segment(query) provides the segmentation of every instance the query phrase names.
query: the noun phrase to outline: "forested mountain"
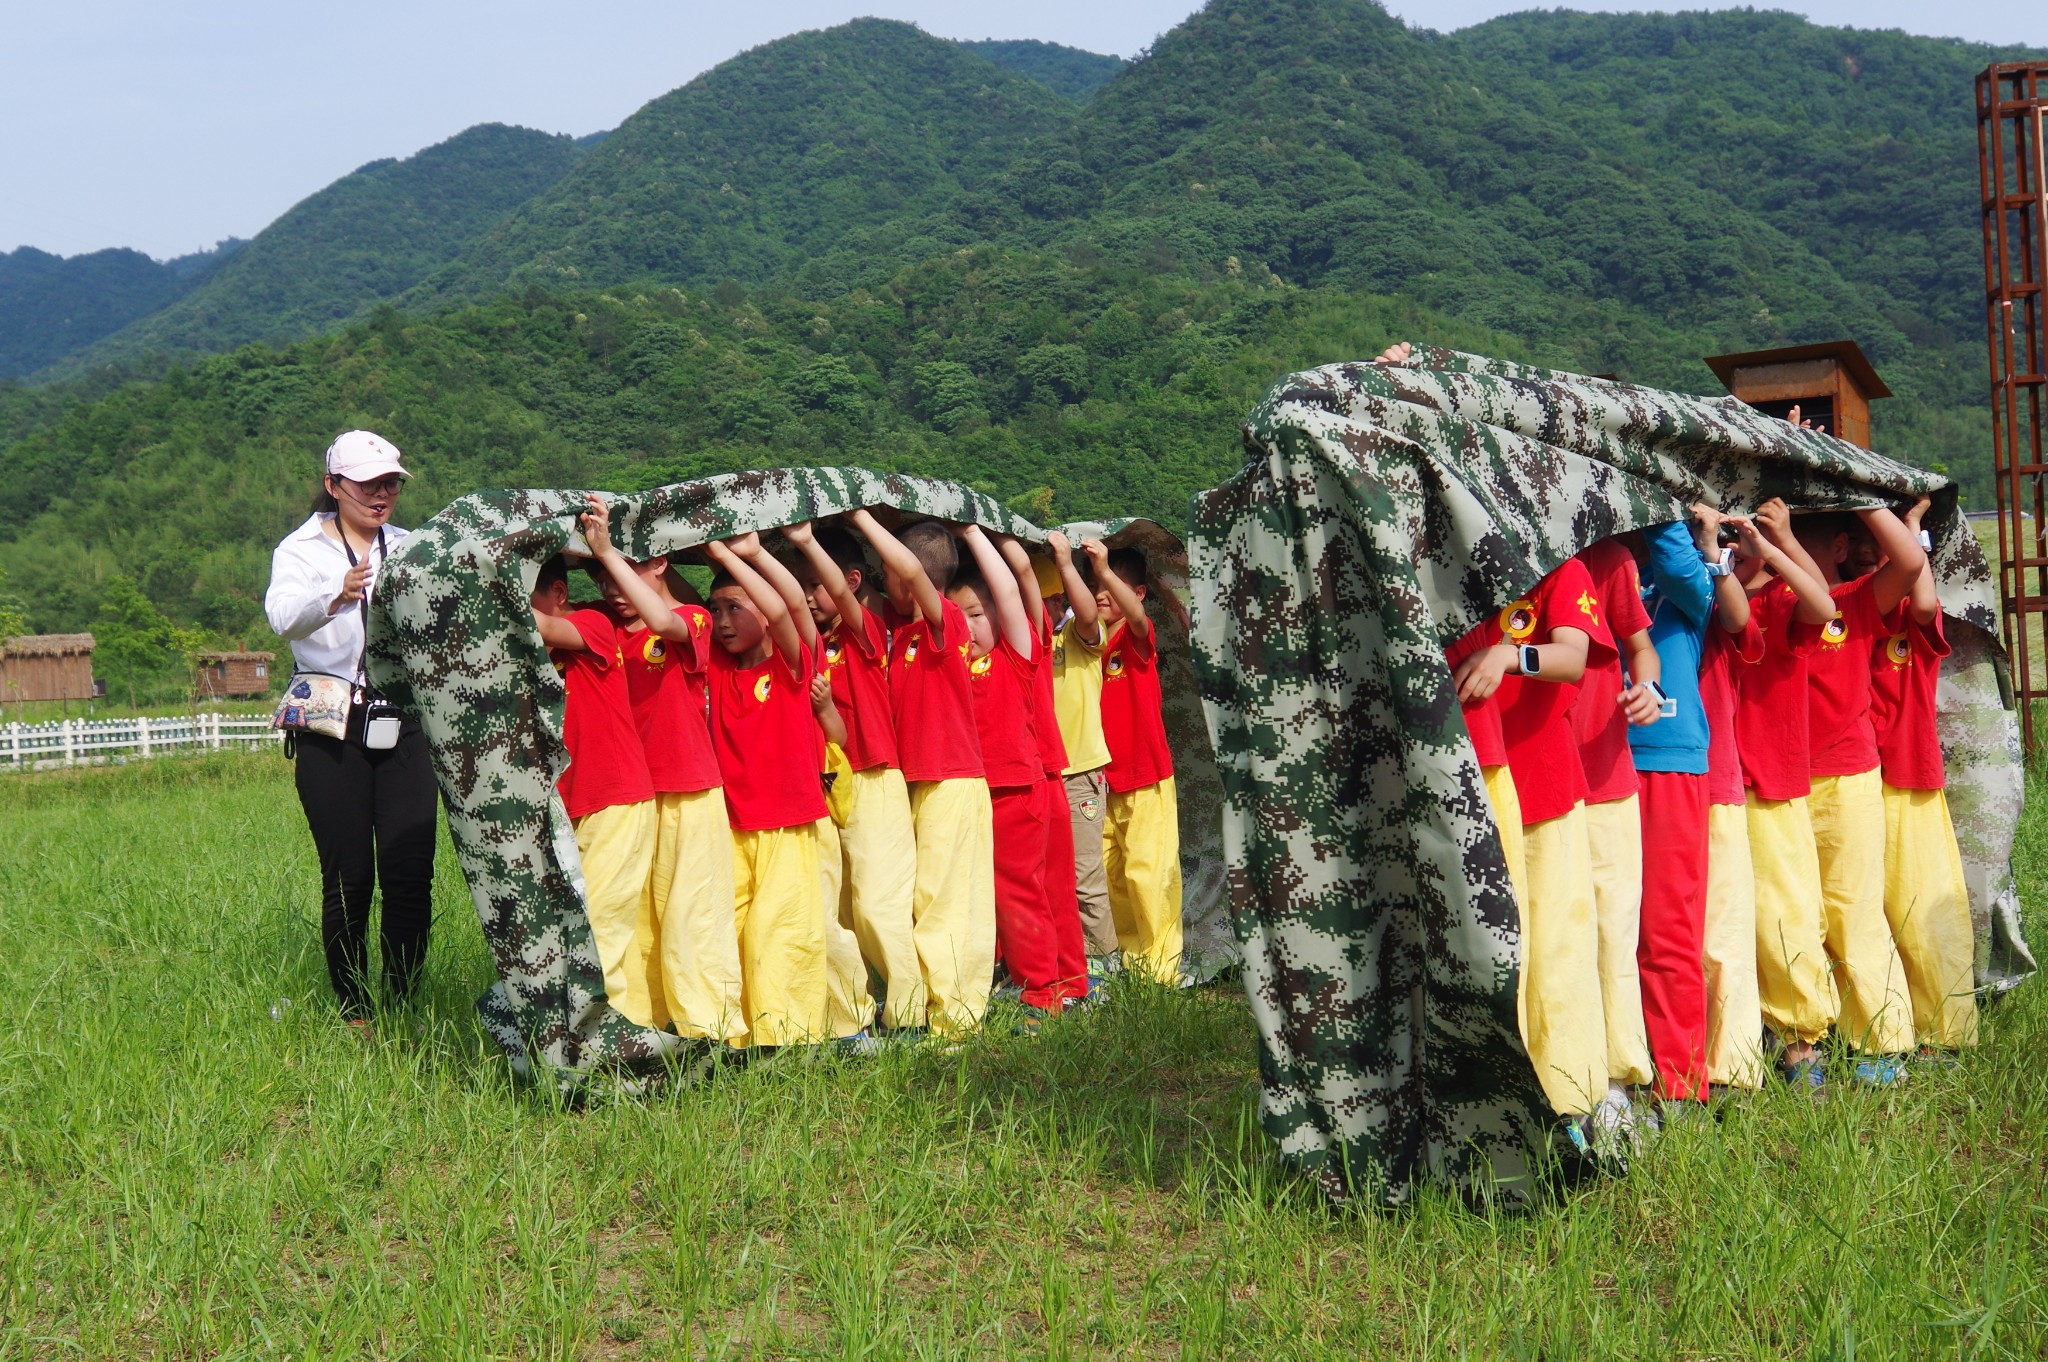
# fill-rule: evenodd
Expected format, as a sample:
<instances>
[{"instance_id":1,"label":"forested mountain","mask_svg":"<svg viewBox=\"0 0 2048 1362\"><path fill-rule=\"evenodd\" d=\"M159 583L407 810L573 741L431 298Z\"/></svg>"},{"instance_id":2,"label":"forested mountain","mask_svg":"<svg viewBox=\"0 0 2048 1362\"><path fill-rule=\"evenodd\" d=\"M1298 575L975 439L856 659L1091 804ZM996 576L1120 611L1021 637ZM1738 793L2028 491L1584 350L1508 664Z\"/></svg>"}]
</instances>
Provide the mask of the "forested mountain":
<instances>
[{"instance_id":1,"label":"forested mountain","mask_svg":"<svg viewBox=\"0 0 2048 1362\"><path fill-rule=\"evenodd\" d=\"M66 258L26 246L0 255L0 379L29 374L164 306L194 288L243 242L228 240L215 249L163 262L131 249L108 249Z\"/></svg>"},{"instance_id":2,"label":"forested mountain","mask_svg":"<svg viewBox=\"0 0 2048 1362\"><path fill-rule=\"evenodd\" d=\"M798 35L744 54L640 110L543 190L485 225L401 301L319 339L241 350L124 386L110 369L83 385L0 391L0 567L43 629L87 625L102 581L125 573L181 618L253 637L265 553L303 505L320 447L352 422L385 430L422 469L400 519L414 522L476 485L641 485L723 469L797 462L855 462L960 477L1041 518L1120 510L1178 520L1188 495L1236 462L1235 424L1266 384L1291 367L1367 355L1401 336L1708 392L1705 353L1848 336L1864 343L1898 396L1875 409L1879 448L1955 471L1972 497L1987 494L1970 75L2004 53L1965 44L1820 28L1782 14L1514 15L1450 37L1406 28L1367 0L1215 0L1131 64L1005 43L986 55L879 19ZM1104 73L1093 93L1064 80Z\"/></svg>"},{"instance_id":3,"label":"forested mountain","mask_svg":"<svg viewBox=\"0 0 2048 1362\"><path fill-rule=\"evenodd\" d=\"M1006 168L1029 141L1073 116L1074 104L1046 87L903 22L863 18L831 30L801 33L743 53L640 109L600 143L555 187L523 207L412 296L413 305L474 298L534 282L549 287L603 286L636 280L757 282L850 247L874 229L940 212L965 189ZM942 244L904 240L900 232L888 243L897 258L915 258Z\"/></svg>"},{"instance_id":4,"label":"forested mountain","mask_svg":"<svg viewBox=\"0 0 2048 1362\"><path fill-rule=\"evenodd\" d=\"M59 373L72 373L96 364L160 353L214 353L250 342L296 339L336 325L381 300L396 296L459 254L480 233L562 176L582 153L572 138L490 123L472 128L411 157L371 162L294 206L176 302L136 321L58 366Z\"/></svg>"},{"instance_id":5,"label":"forested mountain","mask_svg":"<svg viewBox=\"0 0 2048 1362\"><path fill-rule=\"evenodd\" d=\"M1084 103L1126 65L1122 58L1089 52L1041 40L998 40L965 41L961 45L996 64L1034 80L1079 103Z\"/></svg>"}]
</instances>

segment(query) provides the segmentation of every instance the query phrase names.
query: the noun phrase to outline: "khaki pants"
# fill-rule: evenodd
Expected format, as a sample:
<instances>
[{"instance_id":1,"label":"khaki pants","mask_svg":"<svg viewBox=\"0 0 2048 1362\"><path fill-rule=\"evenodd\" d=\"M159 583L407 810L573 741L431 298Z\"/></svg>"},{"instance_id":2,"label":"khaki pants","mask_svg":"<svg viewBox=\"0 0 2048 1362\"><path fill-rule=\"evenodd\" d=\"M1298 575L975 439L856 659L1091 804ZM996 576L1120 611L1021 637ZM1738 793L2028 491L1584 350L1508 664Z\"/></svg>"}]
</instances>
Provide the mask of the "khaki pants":
<instances>
[{"instance_id":1,"label":"khaki pants","mask_svg":"<svg viewBox=\"0 0 2048 1362\"><path fill-rule=\"evenodd\" d=\"M1585 1115L1606 1092L1608 1081L1604 1020L1599 1002L1598 929L1584 807L1581 803L1566 814L1525 826L1529 903L1523 925L1523 966L1518 997L1524 1039L1538 1078L1554 1110L1565 1116Z\"/></svg>"},{"instance_id":2,"label":"khaki pants","mask_svg":"<svg viewBox=\"0 0 2048 1362\"><path fill-rule=\"evenodd\" d=\"M1745 806L1732 804L1708 805L1708 870L1706 883L1704 961L1708 1008L1706 1060L1709 1082L1745 1088L1760 1088L1764 1071L1761 1037L1763 1021L1759 995L1757 953L1757 901Z\"/></svg>"},{"instance_id":3,"label":"khaki pants","mask_svg":"<svg viewBox=\"0 0 2048 1362\"><path fill-rule=\"evenodd\" d=\"M1103 957L1119 949L1103 863L1104 823L1109 800L1103 768L1066 775L1064 781L1073 835L1077 889L1087 955Z\"/></svg>"},{"instance_id":4,"label":"khaki pants","mask_svg":"<svg viewBox=\"0 0 2048 1362\"><path fill-rule=\"evenodd\" d=\"M1885 784L1882 791L1886 830L1885 909L1907 977L1916 1031L1922 1044L1958 1048L1977 1044L1977 1011L1974 980L1975 938L1958 846L1943 792L1900 789Z\"/></svg>"},{"instance_id":5,"label":"khaki pants","mask_svg":"<svg viewBox=\"0 0 2048 1362\"><path fill-rule=\"evenodd\" d=\"M1814 778L1808 801L1820 871L1828 951L1835 964L1841 1003L1836 1029L1868 1053L1888 1054L1908 1051L1914 1047L1913 1008L1904 970L1885 912L1885 820L1880 774L1876 770L1852 775Z\"/></svg>"},{"instance_id":6,"label":"khaki pants","mask_svg":"<svg viewBox=\"0 0 2048 1362\"><path fill-rule=\"evenodd\" d=\"M1627 1085L1648 1085L1654 1076L1646 1029L1638 962L1643 894L1643 837L1639 797L1634 795L1585 806L1598 924L1599 966L1610 1081Z\"/></svg>"},{"instance_id":7,"label":"khaki pants","mask_svg":"<svg viewBox=\"0 0 2048 1362\"><path fill-rule=\"evenodd\" d=\"M661 1013L680 1036L732 1042L745 1041L747 1030L742 1003L742 977L736 928L731 829L722 790L657 794L657 825L654 858L643 915L654 931L656 969L661 1003L655 1024L661 1024Z\"/></svg>"},{"instance_id":8,"label":"khaki pants","mask_svg":"<svg viewBox=\"0 0 2048 1362\"><path fill-rule=\"evenodd\" d=\"M1172 986L1179 983L1183 935L1183 901L1175 781L1171 778L1124 793L1110 792L1103 834L1103 862L1117 938L1127 969L1142 970L1159 982Z\"/></svg>"},{"instance_id":9,"label":"khaki pants","mask_svg":"<svg viewBox=\"0 0 2048 1362\"><path fill-rule=\"evenodd\" d=\"M958 1034L978 1027L989 1003L995 956L995 911L992 810L986 780L971 778L914 783L909 792L917 844L912 930L924 982L921 999L930 1028L943 1034Z\"/></svg>"},{"instance_id":10,"label":"khaki pants","mask_svg":"<svg viewBox=\"0 0 2048 1362\"><path fill-rule=\"evenodd\" d=\"M1481 766L1482 777L1495 820L1518 909L1526 918L1528 876L1525 841L1518 794L1509 765Z\"/></svg>"},{"instance_id":11,"label":"khaki pants","mask_svg":"<svg viewBox=\"0 0 2048 1362\"><path fill-rule=\"evenodd\" d=\"M1815 1042L1834 1024L1840 1005L1826 949L1819 864L1807 799L1767 800L1749 791L1744 812L1754 877L1757 967L1760 1005L1766 1024L1787 1042Z\"/></svg>"},{"instance_id":12,"label":"khaki pants","mask_svg":"<svg viewBox=\"0 0 2048 1362\"><path fill-rule=\"evenodd\" d=\"M819 1041L829 1034L829 992L819 864L819 835L814 822L786 828L733 832L736 928L742 968L743 1005L752 1042L763 1047Z\"/></svg>"},{"instance_id":13,"label":"khaki pants","mask_svg":"<svg viewBox=\"0 0 2048 1362\"><path fill-rule=\"evenodd\" d=\"M636 958L644 962L652 942L641 942L642 906L652 870L656 840L656 803L651 800L599 809L574 820L574 834L582 864L586 910L609 1001L624 1017L640 1026L654 1026L654 999L649 995L647 970L632 968Z\"/></svg>"},{"instance_id":14,"label":"khaki pants","mask_svg":"<svg viewBox=\"0 0 2048 1362\"><path fill-rule=\"evenodd\" d=\"M916 885L917 847L908 789L898 768L878 767L852 773L852 802L846 826L838 831L845 873L836 911L840 922L853 930L864 962L880 976L886 995L884 1022L891 1027L923 1025L923 986L913 929L913 909Z\"/></svg>"},{"instance_id":15,"label":"khaki pants","mask_svg":"<svg viewBox=\"0 0 2048 1362\"><path fill-rule=\"evenodd\" d=\"M876 1007L870 990L868 965L863 959L856 934L846 923L843 906L847 891L842 831L830 816L817 821L821 891L819 904L821 925L826 952L830 1033L836 1038L851 1037L872 1026Z\"/></svg>"}]
</instances>

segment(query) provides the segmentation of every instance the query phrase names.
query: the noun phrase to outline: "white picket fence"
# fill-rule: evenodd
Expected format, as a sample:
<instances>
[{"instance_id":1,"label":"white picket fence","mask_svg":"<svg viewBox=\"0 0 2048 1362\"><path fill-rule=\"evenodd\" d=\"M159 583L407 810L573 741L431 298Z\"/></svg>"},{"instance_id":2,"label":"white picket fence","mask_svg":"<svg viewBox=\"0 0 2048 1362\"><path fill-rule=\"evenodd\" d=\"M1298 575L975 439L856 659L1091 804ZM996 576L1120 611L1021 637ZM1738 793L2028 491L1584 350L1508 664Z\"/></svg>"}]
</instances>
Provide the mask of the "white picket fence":
<instances>
[{"instance_id":1,"label":"white picket fence","mask_svg":"<svg viewBox=\"0 0 2048 1362\"><path fill-rule=\"evenodd\" d=\"M281 743L283 734L273 728L268 715L228 715L204 711L195 715L95 720L67 720L37 724L11 723L0 727L0 768L41 770L153 756L175 751L248 750Z\"/></svg>"}]
</instances>

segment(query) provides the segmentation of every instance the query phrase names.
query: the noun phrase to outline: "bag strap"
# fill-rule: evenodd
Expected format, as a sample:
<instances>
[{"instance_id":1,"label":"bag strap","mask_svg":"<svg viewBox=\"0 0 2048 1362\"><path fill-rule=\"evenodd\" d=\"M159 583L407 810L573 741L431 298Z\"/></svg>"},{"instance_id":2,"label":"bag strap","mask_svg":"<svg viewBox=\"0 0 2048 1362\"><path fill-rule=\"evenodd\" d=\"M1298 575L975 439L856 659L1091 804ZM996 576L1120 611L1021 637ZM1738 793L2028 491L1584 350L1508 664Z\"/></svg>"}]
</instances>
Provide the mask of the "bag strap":
<instances>
[{"instance_id":1,"label":"bag strap","mask_svg":"<svg viewBox=\"0 0 2048 1362\"><path fill-rule=\"evenodd\" d=\"M359 599L359 607L363 636L355 677L351 678L351 684L355 691L354 699L360 704L367 689L367 635L368 625L367 610L369 593L367 589ZM374 544L379 560L380 572L388 558L384 525L380 524ZM358 560L349 541L345 527L340 524L337 514L337 528L351 569L357 566Z\"/></svg>"}]
</instances>

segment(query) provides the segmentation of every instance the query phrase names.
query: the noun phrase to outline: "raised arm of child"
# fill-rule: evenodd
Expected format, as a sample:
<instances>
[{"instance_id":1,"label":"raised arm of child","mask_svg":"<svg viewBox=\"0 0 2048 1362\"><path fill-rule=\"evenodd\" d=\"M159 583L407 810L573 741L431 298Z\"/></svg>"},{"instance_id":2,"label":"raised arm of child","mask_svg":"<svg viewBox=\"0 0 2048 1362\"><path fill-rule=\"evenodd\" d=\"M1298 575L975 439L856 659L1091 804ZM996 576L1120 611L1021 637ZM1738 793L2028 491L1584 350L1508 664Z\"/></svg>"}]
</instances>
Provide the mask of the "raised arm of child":
<instances>
[{"instance_id":1,"label":"raised arm of child","mask_svg":"<svg viewBox=\"0 0 2048 1362\"><path fill-rule=\"evenodd\" d=\"M1123 615L1125 627L1138 637L1150 637L1153 627L1142 602L1130 585L1109 566L1109 549L1101 539L1088 539L1083 542L1083 549L1089 559L1096 582L1107 593Z\"/></svg>"},{"instance_id":2,"label":"raised arm of child","mask_svg":"<svg viewBox=\"0 0 2048 1362\"><path fill-rule=\"evenodd\" d=\"M813 714L827 740L843 749L847 742L847 734L842 717L832 699L831 679L828 672L820 671L811 679L809 695Z\"/></svg>"},{"instance_id":3,"label":"raised arm of child","mask_svg":"<svg viewBox=\"0 0 2048 1362\"><path fill-rule=\"evenodd\" d=\"M1047 533L1047 543L1058 567L1067 599L1079 632L1091 647L1100 645L1102 638L1099 622L1099 612L1093 593L1073 563L1070 542L1062 532L1055 530Z\"/></svg>"},{"instance_id":4,"label":"raised arm of child","mask_svg":"<svg viewBox=\"0 0 2048 1362\"><path fill-rule=\"evenodd\" d=\"M995 607L995 623L1000 634L1020 656L1028 660L1035 655L1035 631L1026 615L1018 586L1007 563L980 526L971 523L956 528L955 535L970 551L988 587L991 600Z\"/></svg>"},{"instance_id":5,"label":"raised arm of child","mask_svg":"<svg viewBox=\"0 0 2048 1362\"><path fill-rule=\"evenodd\" d=\"M1792 531L1790 510L1782 498L1772 498L1757 508L1753 521L1763 538L1779 549L1782 554L1812 581L1820 584L1824 591L1829 577L1810 556ZM1773 566L1772 570L1782 577L1787 575ZM1833 610L1831 605L1826 618L1832 618Z\"/></svg>"},{"instance_id":6,"label":"raised arm of child","mask_svg":"<svg viewBox=\"0 0 2048 1362\"><path fill-rule=\"evenodd\" d=\"M788 602L751 564L751 558L761 552L758 535L751 532L725 541L710 541L706 546L714 565L726 572L745 593L765 622L770 640L792 669L800 669L805 650Z\"/></svg>"},{"instance_id":7,"label":"raised arm of child","mask_svg":"<svg viewBox=\"0 0 2048 1362\"><path fill-rule=\"evenodd\" d=\"M1725 632L1739 635L1747 626L1750 613L1747 594L1740 580L1731 572L1725 572L1712 579L1712 605L1720 625ZM1723 526L1738 524L1739 520L1701 502L1693 506L1695 542L1702 560L1718 562L1721 554L1720 533Z\"/></svg>"},{"instance_id":8,"label":"raised arm of child","mask_svg":"<svg viewBox=\"0 0 2048 1362\"><path fill-rule=\"evenodd\" d=\"M1927 567L1927 556L1918 543L1917 533L1887 507L1862 509L1856 512L1886 558L1874 574L1873 593L1879 612L1887 615L1912 592L1918 579Z\"/></svg>"},{"instance_id":9,"label":"raised arm of child","mask_svg":"<svg viewBox=\"0 0 2048 1362\"><path fill-rule=\"evenodd\" d=\"M1045 612L1044 601L1038 585L1037 575L1028 552L1018 540L1006 533L990 536L1016 582L1025 615L1031 626L1035 638L1037 627Z\"/></svg>"},{"instance_id":10,"label":"raised arm of child","mask_svg":"<svg viewBox=\"0 0 2048 1362\"><path fill-rule=\"evenodd\" d=\"M800 645L808 651L815 649L818 635L801 584L783 563L765 547L757 534L752 540L751 549L741 554L781 598L788 612L788 616L797 633Z\"/></svg>"},{"instance_id":11,"label":"raised arm of child","mask_svg":"<svg viewBox=\"0 0 2048 1362\"><path fill-rule=\"evenodd\" d=\"M548 614L535 607L532 611L537 631L544 645L551 650L564 651L583 651L587 646L581 633L566 617Z\"/></svg>"},{"instance_id":12,"label":"raised arm of child","mask_svg":"<svg viewBox=\"0 0 2048 1362\"><path fill-rule=\"evenodd\" d=\"M800 552L839 609L844 634L860 635L865 627L864 608L857 593L853 591L840 565L817 543L812 523L807 521L784 527L783 534Z\"/></svg>"},{"instance_id":13,"label":"raised arm of child","mask_svg":"<svg viewBox=\"0 0 2048 1362\"><path fill-rule=\"evenodd\" d=\"M1795 616L1800 622L1812 625L1824 624L1835 616L1835 606L1824 582L1819 576L1791 558L1750 519L1729 516L1728 522L1736 527L1743 555L1758 559L1793 590L1799 603Z\"/></svg>"},{"instance_id":14,"label":"raised arm of child","mask_svg":"<svg viewBox=\"0 0 2048 1362\"><path fill-rule=\"evenodd\" d=\"M920 615L935 632L943 627L944 600L915 555L878 521L866 507L860 507L851 512L852 523L874 548L888 578L906 585Z\"/></svg>"},{"instance_id":15,"label":"raised arm of child","mask_svg":"<svg viewBox=\"0 0 2048 1362\"><path fill-rule=\"evenodd\" d=\"M1932 623L1941 610L1930 558L1927 558L1915 580L1910 596L1910 606L1914 619L1923 625ZM1931 504L1930 499L1923 494L1902 517L1907 529L1917 538L1921 531L1923 519Z\"/></svg>"},{"instance_id":16,"label":"raised arm of child","mask_svg":"<svg viewBox=\"0 0 2048 1362\"><path fill-rule=\"evenodd\" d=\"M649 630L664 639L675 642L687 641L691 635L688 624L639 573L634 564L616 549L609 536L607 507L600 495L588 494L589 507L579 519L580 530L593 555L620 589Z\"/></svg>"}]
</instances>

